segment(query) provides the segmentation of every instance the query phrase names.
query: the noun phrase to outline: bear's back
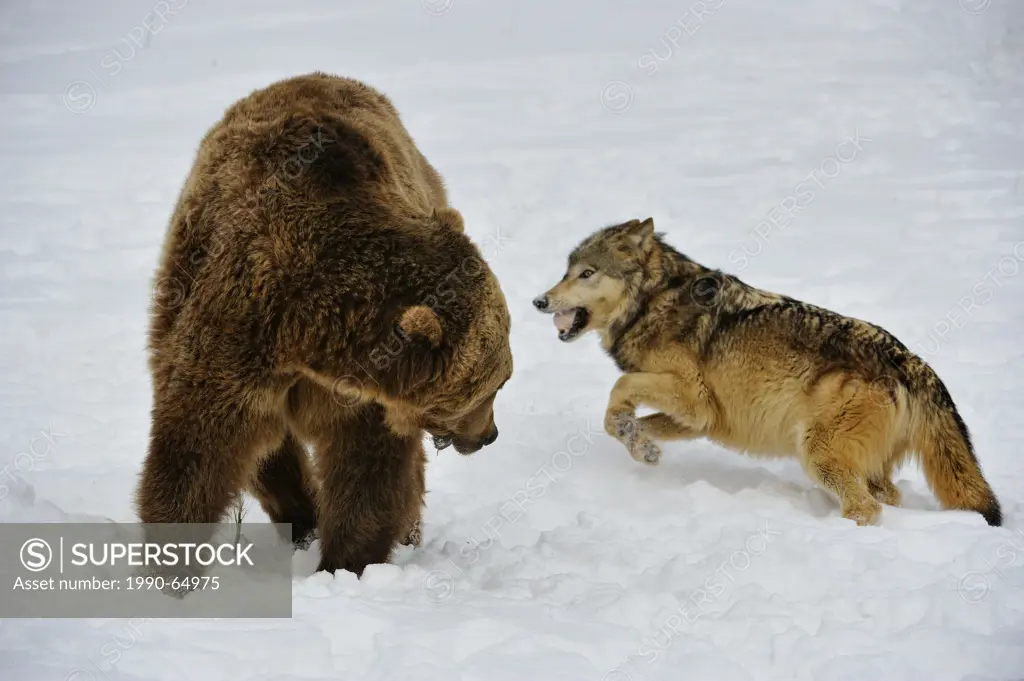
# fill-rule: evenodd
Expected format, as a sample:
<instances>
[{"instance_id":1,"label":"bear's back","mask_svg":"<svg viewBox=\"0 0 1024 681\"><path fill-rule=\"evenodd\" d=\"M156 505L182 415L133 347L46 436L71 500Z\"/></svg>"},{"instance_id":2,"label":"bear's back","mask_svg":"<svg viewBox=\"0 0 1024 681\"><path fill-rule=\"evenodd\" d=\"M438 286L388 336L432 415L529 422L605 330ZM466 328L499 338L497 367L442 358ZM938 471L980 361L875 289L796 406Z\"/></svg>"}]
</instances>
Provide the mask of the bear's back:
<instances>
[{"instance_id":1,"label":"bear's back","mask_svg":"<svg viewBox=\"0 0 1024 681\"><path fill-rule=\"evenodd\" d=\"M170 223L157 279L150 336L151 359L170 352L163 340L174 326L182 327L191 344L213 345L244 336L246 346L272 347L273 326L267 317L283 296L294 296L294 283L301 278L322 279L331 269L357 275L351 261L361 255L351 237L364 233L371 239L422 239L420 234L403 234L387 228L388 235L376 231L447 206L442 180L419 152L387 97L358 81L318 73L289 79L256 91L231 106L204 137ZM324 248L333 249L325 264Z\"/></svg>"}]
</instances>

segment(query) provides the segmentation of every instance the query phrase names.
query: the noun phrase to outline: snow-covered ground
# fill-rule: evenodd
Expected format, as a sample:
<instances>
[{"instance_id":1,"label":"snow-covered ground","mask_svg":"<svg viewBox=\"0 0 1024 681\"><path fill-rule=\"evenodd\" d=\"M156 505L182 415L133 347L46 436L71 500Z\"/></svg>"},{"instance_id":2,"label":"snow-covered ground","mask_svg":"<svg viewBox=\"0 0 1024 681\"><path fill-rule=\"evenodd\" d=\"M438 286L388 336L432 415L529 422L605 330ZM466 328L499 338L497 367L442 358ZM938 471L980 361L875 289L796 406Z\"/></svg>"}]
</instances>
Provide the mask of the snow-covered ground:
<instances>
[{"instance_id":1,"label":"snow-covered ground","mask_svg":"<svg viewBox=\"0 0 1024 681\"><path fill-rule=\"evenodd\" d=\"M313 574L315 552L295 555L294 617L287 620L11 620L0 622L0 678L11 681L414 679L939 681L1024 678L1024 305L1024 8L1018 0L647 0L406 0L320 3L309 0L11 2L0 8L0 521L133 520L132 492L146 446L150 392L144 350L149 287L167 217L201 135L235 99L278 78L318 69L364 79L392 96L422 150L444 175L470 230L502 280L512 312L516 372L496 404L500 441L470 459L444 451L430 462L423 546L364 573ZM566 253L584 234L609 222L650 215L678 249L754 283L882 324L920 352L943 376L974 434L979 458L1004 508L1006 527L993 530L976 514L940 511L916 468L900 474L906 508L885 508L880 527L856 528L794 463L753 461L704 442L668 444L660 467L640 467L599 426L616 370L592 339L565 346L529 301L561 276ZM247 519L266 518L254 503Z\"/></svg>"}]
</instances>

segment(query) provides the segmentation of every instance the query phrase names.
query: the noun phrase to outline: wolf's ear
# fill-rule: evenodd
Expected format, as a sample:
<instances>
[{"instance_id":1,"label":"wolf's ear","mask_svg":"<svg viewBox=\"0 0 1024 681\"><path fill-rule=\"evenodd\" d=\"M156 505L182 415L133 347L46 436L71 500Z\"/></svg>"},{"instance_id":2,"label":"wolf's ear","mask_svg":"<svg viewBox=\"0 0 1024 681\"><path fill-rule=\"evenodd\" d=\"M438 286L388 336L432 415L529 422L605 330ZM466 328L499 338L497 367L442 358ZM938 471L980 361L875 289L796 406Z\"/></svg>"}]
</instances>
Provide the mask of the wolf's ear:
<instances>
[{"instance_id":1,"label":"wolf's ear","mask_svg":"<svg viewBox=\"0 0 1024 681\"><path fill-rule=\"evenodd\" d=\"M625 225L625 233L630 242L635 246L640 248L646 252L650 251L653 246L654 238L654 219L649 217L642 221L636 220L632 220Z\"/></svg>"},{"instance_id":2,"label":"wolf's ear","mask_svg":"<svg viewBox=\"0 0 1024 681\"><path fill-rule=\"evenodd\" d=\"M434 209L432 216L440 227L444 228L451 229L457 232L464 232L464 224L462 216L455 208L447 208Z\"/></svg>"},{"instance_id":3,"label":"wolf's ear","mask_svg":"<svg viewBox=\"0 0 1024 681\"><path fill-rule=\"evenodd\" d=\"M435 348L440 345L443 333L439 319L432 309L423 305L416 305L405 309L399 316L398 326L404 335L410 338L421 338L428 341L431 346Z\"/></svg>"}]
</instances>

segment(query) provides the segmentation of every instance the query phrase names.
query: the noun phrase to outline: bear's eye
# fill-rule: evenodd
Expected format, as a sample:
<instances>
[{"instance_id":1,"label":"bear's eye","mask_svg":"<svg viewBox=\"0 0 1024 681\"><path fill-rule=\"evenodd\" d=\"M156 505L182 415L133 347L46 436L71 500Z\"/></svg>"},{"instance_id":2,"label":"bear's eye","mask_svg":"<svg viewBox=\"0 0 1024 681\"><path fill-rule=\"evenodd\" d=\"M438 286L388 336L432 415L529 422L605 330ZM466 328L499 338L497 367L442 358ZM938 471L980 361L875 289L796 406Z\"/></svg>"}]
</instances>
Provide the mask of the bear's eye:
<instances>
[{"instance_id":1,"label":"bear's eye","mask_svg":"<svg viewBox=\"0 0 1024 681\"><path fill-rule=\"evenodd\" d=\"M592 276L596 272L592 269L586 269L579 274L579 279L586 279Z\"/></svg>"}]
</instances>

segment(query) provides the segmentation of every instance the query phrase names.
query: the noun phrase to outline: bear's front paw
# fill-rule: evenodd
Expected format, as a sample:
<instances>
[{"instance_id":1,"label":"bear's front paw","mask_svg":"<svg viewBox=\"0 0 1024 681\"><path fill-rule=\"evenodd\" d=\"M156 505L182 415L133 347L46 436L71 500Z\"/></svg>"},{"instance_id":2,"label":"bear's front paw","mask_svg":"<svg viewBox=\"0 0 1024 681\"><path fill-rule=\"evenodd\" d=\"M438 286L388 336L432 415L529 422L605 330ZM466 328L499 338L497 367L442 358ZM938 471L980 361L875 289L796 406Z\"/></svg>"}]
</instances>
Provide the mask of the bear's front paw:
<instances>
[{"instance_id":1,"label":"bear's front paw","mask_svg":"<svg viewBox=\"0 0 1024 681\"><path fill-rule=\"evenodd\" d=\"M422 536L420 523L418 520L410 530L406 538L401 543L406 546L417 547L421 546Z\"/></svg>"},{"instance_id":2,"label":"bear's front paw","mask_svg":"<svg viewBox=\"0 0 1024 681\"><path fill-rule=\"evenodd\" d=\"M631 455L636 461L650 465L655 465L659 463L661 454L661 450L654 442L647 438L642 437L638 437L630 444L629 449Z\"/></svg>"}]
</instances>

